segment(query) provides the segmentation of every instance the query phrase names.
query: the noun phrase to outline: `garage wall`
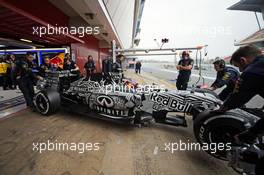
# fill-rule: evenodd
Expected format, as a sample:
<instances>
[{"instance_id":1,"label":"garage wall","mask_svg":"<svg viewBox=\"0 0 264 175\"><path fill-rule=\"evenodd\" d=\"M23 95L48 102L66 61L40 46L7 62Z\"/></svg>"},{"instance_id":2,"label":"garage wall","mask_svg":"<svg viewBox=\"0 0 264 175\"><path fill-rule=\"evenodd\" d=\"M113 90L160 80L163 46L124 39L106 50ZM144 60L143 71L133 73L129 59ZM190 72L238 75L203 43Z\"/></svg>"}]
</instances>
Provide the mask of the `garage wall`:
<instances>
[{"instance_id":1,"label":"garage wall","mask_svg":"<svg viewBox=\"0 0 264 175\"><path fill-rule=\"evenodd\" d=\"M110 16L111 16L113 23L116 29L120 39L123 44L124 48L130 48L132 43L133 24L134 16L134 12L135 0L104 0L104 2L108 11Z\"/></svg>"}]
</instances>

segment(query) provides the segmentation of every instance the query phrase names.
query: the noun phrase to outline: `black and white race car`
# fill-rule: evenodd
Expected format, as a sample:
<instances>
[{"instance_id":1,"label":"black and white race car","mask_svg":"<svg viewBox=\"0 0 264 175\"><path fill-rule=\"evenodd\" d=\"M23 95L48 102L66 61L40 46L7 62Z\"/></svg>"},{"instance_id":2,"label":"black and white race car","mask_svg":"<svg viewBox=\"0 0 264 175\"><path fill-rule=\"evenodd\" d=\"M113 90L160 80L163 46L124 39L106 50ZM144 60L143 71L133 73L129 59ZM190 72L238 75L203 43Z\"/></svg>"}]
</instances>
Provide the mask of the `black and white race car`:
<instances>
[{"instance_id":1,"label":"black and white race car","mask_svg":"<svg viewBox=\"0 0 264 175\"><path fill-rule=\"evenodd\" d=\"M111 73L107 75L99 74L95 74L88 78L75 78L75 74L69 71L58 71L54 72L49 72L44 80L38 82L37 87L39 91L34 98L34 103L37 111L45 116L56 112L61 107L89 115L89 116L101 118L127 121L131 123L139 124L150 121L154 118L156 122L167 124L180 125L176 120L173 120L174 117L169 117L167 113L174 112L179 112L184 114L190 114L194 116L206 109L211 108L215 108L220 102L214 94L210 92L199 90L200 92L196 90L182 91L173 91L154 89L154 88L146 93L130 87L132 86L126 81L116 81L111 77L116 77L119 75Z\"/></svg>"}]
</instances>

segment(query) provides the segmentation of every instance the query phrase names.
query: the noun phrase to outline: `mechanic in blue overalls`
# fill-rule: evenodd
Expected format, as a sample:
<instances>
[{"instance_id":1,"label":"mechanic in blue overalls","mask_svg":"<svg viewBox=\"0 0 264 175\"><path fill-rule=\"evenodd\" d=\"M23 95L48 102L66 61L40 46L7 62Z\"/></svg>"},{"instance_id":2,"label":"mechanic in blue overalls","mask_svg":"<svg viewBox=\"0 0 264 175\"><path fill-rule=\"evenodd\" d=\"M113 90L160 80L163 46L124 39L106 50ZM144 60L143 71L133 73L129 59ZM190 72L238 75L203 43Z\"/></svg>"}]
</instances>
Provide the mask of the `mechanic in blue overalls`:
<instances>
[{"instance_id":1,"label":"mechanic in blue overalls","mask_svg":"<svg viewBox=\"0 0 264 175\"><path fill-rule=\"evenodd\" d=\"M224 103L222 107L216 112L220 113L243 106L244 105L255 96L258 95L264 98L264 56L261 51L257 48L253 46L245 46L240 48L233 54L230 62L235 66L239 68L242 73L237 82L233 92ZM253 143L257 136L264 136L264 118L262 118L257 121L255 125L246 131L235 136L238 141L249 143ZM263 156L262 160L257 163L256 174L257 175L263 174L264 168L263 166L264 158Z\"/></svg>"},{"instance_id":2,"label":"mechanic in blue overalls","mask_svg":"<svg viewBox=\"0 0 264 175\"><path fill-rule=\"evenodd\" d=\"M38 65L33 62L34 58L33 53L28 52L26 55L26 59L25 60L21 60L16 63L16 67L17 79L19 87L19 88L23 94L24 97L26 101L26 105L31 108L34 109L33 101L34 93L34 85L36 81L36 80L40 80L43 79L42 77L38 75Z\"/></svg>"},{"instance_id":3,"label":"mechanic in blue overalls","mask_svg":"<svg viewBox=\"0 0 264 175\"><path fill-rule=\"evenodd\" d=\"M228 96L232 93L236 83L240 75L238 71L234 68L230 66L226 66L225 62L224 60L217 57L213 63L214 64L214 68L217 72L217 76L216 79L211 86L210 89L214 91L215 90L220 88L226 85L226 86L221 92L219 95L220 100L224 101L225 100L226 100Z\"/></svg>"},{"instance_id":4,"label":"mechanic in blue overalls","mask_svg":"<svg viewBox=\"0 0 264 175\"><path fill-rule=\"evenodd\" d=\"M244 105L251 99L256 95L258 95L264 98L264 56L259 49L252 46L244 46L239 49L233 54L231 59L231 63L238 67L242 73L237 82L233 92L227 99L224 103L222 107L220 108L219 112L224 112L228 110L240 107ZM241 139L247 141L252 140L259 134L264 132L264 117L256 122L256 125L247 132L247 135L241 135ZM242 136L248 136L244 138Z\"/></svg>"}]
</instances>

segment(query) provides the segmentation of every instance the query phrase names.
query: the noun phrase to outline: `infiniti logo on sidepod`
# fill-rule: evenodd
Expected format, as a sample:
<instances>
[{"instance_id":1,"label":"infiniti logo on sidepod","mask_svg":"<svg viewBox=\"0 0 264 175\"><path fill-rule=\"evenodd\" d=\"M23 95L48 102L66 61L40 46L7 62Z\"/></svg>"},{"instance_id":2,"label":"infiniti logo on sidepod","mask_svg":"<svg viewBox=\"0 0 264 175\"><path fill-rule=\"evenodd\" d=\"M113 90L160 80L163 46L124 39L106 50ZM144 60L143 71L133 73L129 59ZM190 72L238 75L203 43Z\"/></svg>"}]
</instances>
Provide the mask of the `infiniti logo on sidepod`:
<instances>
[{"instance_id":1,"label":"infiniti logo on sidepod","mask_svg":"<svg viewBox=\"0 0 264 175\"><path fill-rule=\"evenodd\" d=\"M102 96L98 96L97 98L97 102L102 106L109 108L114 106L114 102L113 102L112 98L111 98L107 96L103 95Z\"/></svg>"}]
</instances>

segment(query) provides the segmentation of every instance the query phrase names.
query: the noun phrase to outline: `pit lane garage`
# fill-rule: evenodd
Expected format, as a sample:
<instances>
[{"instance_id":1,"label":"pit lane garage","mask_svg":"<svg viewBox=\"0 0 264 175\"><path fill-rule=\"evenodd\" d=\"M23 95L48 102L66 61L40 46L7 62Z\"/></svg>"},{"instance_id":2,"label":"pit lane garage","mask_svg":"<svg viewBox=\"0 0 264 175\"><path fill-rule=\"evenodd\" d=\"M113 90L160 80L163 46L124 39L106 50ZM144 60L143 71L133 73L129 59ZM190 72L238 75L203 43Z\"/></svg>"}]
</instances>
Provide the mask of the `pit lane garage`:
<instances>
[{"instance_id":1,"label":"pit lane garage","mask_svg":"<svg viewBox=\"0 0 264 175\"><path fill-rule=\"evenodd\" d=\"M101 81L95 80L80 79L72 81L67 79L73 77L71 72L51 72L49 77L38 84L38 92L35 97L36 109L35 113L28 109L24 109L0 119L0 174L52 174L69 175L106 174L110 175L121 174L131 175L160 174L168 175L173 174L222 174L236 174L232 169L227 167L226 163L212 157L202 151L176 151L177 144L197 142L194 137L192 125L194 116L202 110L217 105L218 101L214 94L192 90L185 92L177 92L171 91L175 86L152 74L144 72L140 75L135 75L130 71L126 71L124 77L130 77L141 85L148 84L166 84L167 92L154 89L149 96L136 92L115 93L108 95L104 92L99 93L93 89L86 94L82 90L92 84L101 85ZM108 47L111 40L116 39L120 46L122 42L114 33L116 32L105 18L100 7L97 1L60 1L30 1L30 7L23 1L2 0L0 5L1 19L1 36L7 36L20 41L20 36L29 39L39 47L50 45L56 47L70 44L73 54L79 62L83 62L86 55L81 55L77 53L90 53L96 57L105 58L110 55L104 47ZM71 35L59 35L38 37L29 32L32 26L46 26L50 23L54 25L58 21L60 25L67 26L69 21L74 25L85 25L90 24L103 26L104 30L98 38L90 37L78 38ZM113 76L107 76L102 84L109 87L113 85ZM186 121L187 125L174 119L179 111ZM110 1L103 1L108 4L109 11L111 7L130 13L122 8L116 8L116 4L112 6ZM125 82L114 82L125 87L133 82L129 80ZM120 5L131 5L132 1L120 1ZM128 124L118 123L119 119L128 119ZM136 1L135 7L143 9L142 5ZM141 16L140 10L130 10L138 14L134 16ZM131 42L126 38L120 38L126 44ZM132 28L135 33L135 37L140 28ZM124 34L121 36L130 36L130 34ZM58 84L53 83L54 78ZM139 41L136 37L132 40ZM73 87L78 84L78 89ZM17 104L21 104L20 98ZM96 59L98 63L102 60ZM174 127L179 125L184 127Z\"/></svg>"}]
</instances>

